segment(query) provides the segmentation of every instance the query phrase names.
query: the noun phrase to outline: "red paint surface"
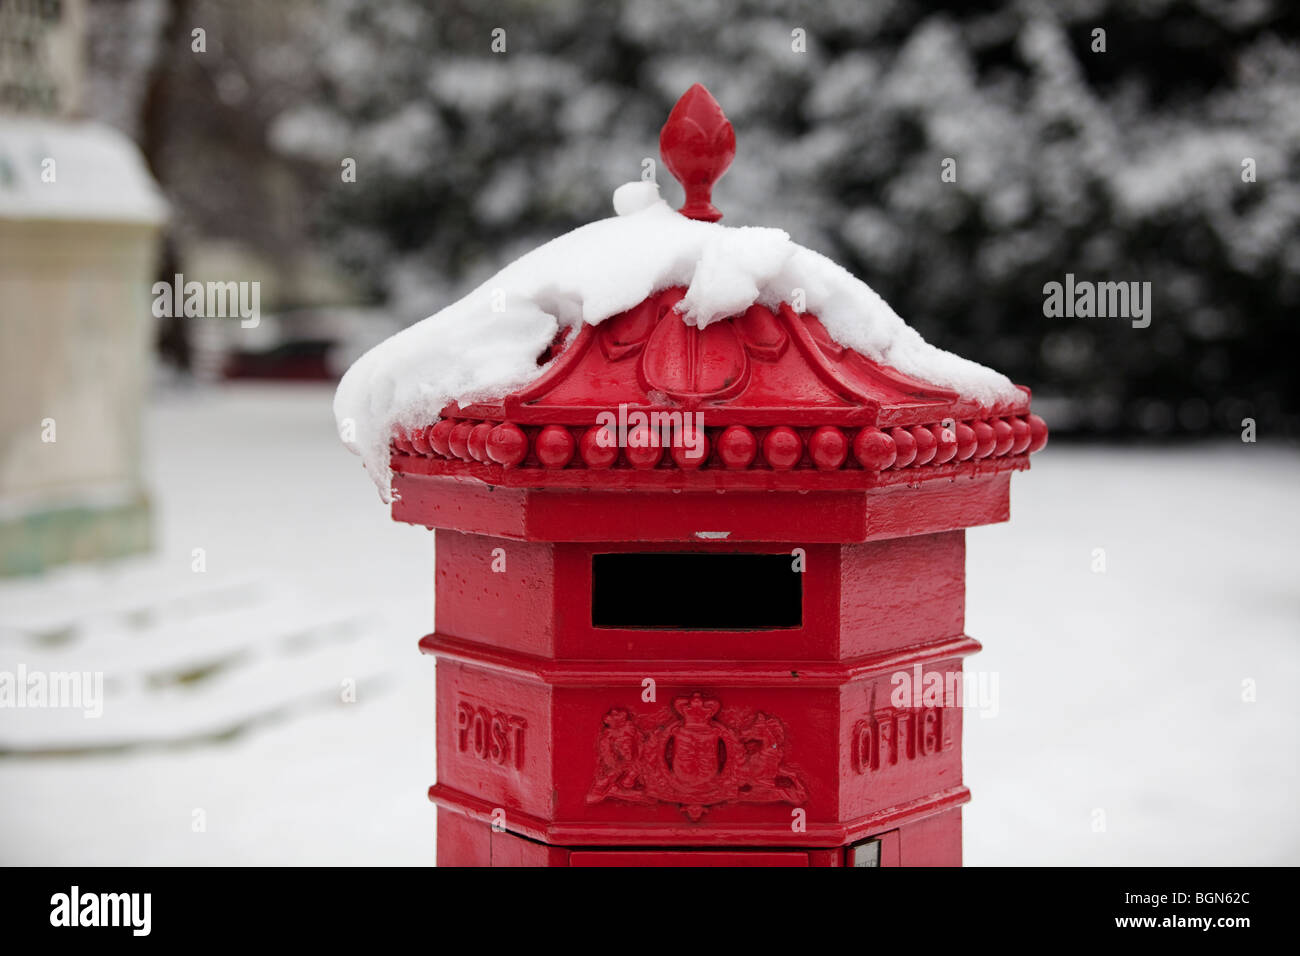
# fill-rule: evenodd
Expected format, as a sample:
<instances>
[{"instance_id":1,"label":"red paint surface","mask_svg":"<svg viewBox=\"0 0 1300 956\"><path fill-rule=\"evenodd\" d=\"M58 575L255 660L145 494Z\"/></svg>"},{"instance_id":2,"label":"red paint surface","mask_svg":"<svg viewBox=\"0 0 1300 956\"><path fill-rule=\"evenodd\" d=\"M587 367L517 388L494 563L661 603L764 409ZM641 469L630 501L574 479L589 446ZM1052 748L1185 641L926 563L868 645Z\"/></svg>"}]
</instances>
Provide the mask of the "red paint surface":
<instances>
[{"instance_id":1,"label":"red paint surface","mask_svg":"<svg viewBox=\"0 0 1300 956\"><path fill-rule=\"evenodd\" d=\"M1046 425L1029 411L1029 395L988 408L908 377L836 344L813 315L757 306L701 330L686 326L673 310L685 290L669 288L598 326L584 326L542 358L551 364L533 385L498 400L447 409L437 425L394 436L394 519L437 529L436 626L419 646L437 659L437 782L439 864L474 866L848 866L856 843L874 840L880 866L961 864L962 712L952 699L899 698L899 678L957 688L965 657L980 648L965 632L965 528L1008 519L1010 479L1047 440ZM593 625L593 556L650 551L781 554L802 580L799 624L753 630L677 630ZM709 190L731 161L735 135L711 96L696 86L679 103L661 137L665 160L687 186L686 215L716 220ZM629 421L629 446L604 442L606 416L620 408L670 416L670 439L700 415L704 455L644 444L651 425ZM673 602L673 581L645 581L646 602ZM745 601L743 589L719 595L718 601Z\"/></svg>"}]
</instances>

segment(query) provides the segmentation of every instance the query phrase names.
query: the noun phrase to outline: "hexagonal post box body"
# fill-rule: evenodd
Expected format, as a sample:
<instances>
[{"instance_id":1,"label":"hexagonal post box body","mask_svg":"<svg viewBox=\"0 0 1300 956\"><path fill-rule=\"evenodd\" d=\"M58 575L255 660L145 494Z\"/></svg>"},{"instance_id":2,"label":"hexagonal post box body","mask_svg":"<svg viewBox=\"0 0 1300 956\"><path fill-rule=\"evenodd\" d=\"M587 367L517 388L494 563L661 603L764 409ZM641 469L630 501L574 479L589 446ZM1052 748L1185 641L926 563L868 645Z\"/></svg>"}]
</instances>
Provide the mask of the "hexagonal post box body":
<instances>
[{"instance_id":1,"label":"hexagonal post box body","mask_svg":"<svg viewBox=\"0 0 1300 956\"><path fill-rule=\"evenodd\" d=\"M371 470L392 472L393 518L436 529L436 626L420 647L437 658L438 862L443 865L735 865L850 866L959 865L961 857L963 659L980 646L964 633L965 528L1008 519L1010 478L1048 438L1027 393L995 373L928 346L863 284L775 230L733 231L717 225L710 187L731 160L735 137L713 99L697 85L676 106L660 140L668 165L688 187L681 217L665 206L650 183L629 184L614 194L617 217L576 231L509 267L477 292L364 357L343 381L335 407L341 426L388 405ZM476 319L473 336L455 322Z\"/></svg>"},{"instance_id":2,"label":"hexagonal post box body","mask_svg":"<svg viewBox=\"0 0 1300 956\"><path fill-rule=\"evenodd\" d=\"M964 634L964 528L1008 518L1009 478L1046 434L1027 406L981 409L827 344L814 316L754 307L745 316L763 331L765 350L750 350L741 325L726 339L684 326L670 308L680 289L649 298L639 327L625 315L577 332L535 385L498 403L446 408L439 425L395 442L394 518L437 529L436 628L420 645L438 659L438 749L439 863L447 865L734 865L952 865L961 862L960 807L970 797L961 779L961 660L980 646ZM599 434L631 411L668 416L658 454ZM712 400L671 375L732 361L745 386ZM684 434L697 413L703 442Z\"/></svg>"}]
</instances>

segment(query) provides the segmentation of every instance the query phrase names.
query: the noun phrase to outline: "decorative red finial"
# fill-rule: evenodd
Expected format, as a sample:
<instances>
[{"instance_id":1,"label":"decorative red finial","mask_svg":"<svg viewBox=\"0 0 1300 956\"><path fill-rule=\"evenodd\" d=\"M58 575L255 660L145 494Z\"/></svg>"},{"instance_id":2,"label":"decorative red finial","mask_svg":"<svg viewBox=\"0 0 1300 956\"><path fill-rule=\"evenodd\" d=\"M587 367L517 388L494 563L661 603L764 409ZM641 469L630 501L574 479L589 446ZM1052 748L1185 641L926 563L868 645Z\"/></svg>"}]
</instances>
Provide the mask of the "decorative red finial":
<instances>
[{"instance_id":1,"label":"decorative red finial","mask_svg":"<svg viewBox=\"0 0 1300 956\"><path fill-rule=\"evenodd\" d=\"M711 202L712 187L729 167L735 155L735 132L719 104L703 85L696 83L676 103L661 131L660 140L661 154L669 170L685 189L686 200L679 212L689 218L711 222L719 221L723 215Z\"/></svg>"}]
</instances>

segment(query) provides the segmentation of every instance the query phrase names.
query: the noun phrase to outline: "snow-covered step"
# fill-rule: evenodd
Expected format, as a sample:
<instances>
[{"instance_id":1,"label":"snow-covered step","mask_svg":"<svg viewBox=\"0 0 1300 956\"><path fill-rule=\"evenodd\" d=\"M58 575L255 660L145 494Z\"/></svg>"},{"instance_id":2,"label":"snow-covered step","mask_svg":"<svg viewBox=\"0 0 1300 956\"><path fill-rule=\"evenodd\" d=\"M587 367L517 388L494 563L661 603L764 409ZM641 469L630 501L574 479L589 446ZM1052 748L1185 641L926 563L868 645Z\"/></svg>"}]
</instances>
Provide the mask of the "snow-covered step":
<instances>
[{"instance_id":1,"label":"snow-covered step","mask_svg":"<svg viewBox=\"0 0 1300 956\"><path fill-rule=\"evenodd\" d=\"M328 593L309 575L271 576L252 570L216 574L196 573L180 560L158 557L113 566L73 568L40 580L5 581L0 588L0 753L69 753L218 740L264 721L303 710L309 703L339 702L345 689L351 694L373 691L393 660L376 636L382 629L364 595ZM56 680L79 692L56 707L29 694L31 687L50 686Z\"/></svg>"},{"instance_id":2,"label":"snow-covered step","mask_svg":"<svg viewBox=\"0 0 1300 956\"><path fill-rule=\"evenodd\" d=\"M152 687L104 681L99 716L91 716L85 707L13 707L0 710L0 753L65 753L216 741L266 721L317 706L346 706L382 689L387 666L373 639L356 640L328 640L261 655L236 667L220 670L192 682L174 682Z\"/></svg>"},{"instance_id":3,"label":"snow-covered step","mask_svg":"<svg viewBox=\"0 0 1300 956\"><path fill-rule=\"evenodd\" d=\"M116 569L72 568L48 576L38 585L23 581L0 582L0 644L30 637L57 642L75 637L79 629L120 619L138 625L189 617L255 601L266 585L252 574L210 575L193 573L187 566L153 560Z\"/></svg>"},{"instance_id":4,"label":"snow-covered step","mask_svg":"<svg viewBox=\"0 0 1300 956\"><path fill-rule=\"evenodd\" d=\"M271 645L299 641L310 643L314 635L339 633L353 636L363 627L361 611L352 607L322 607L293 595L258 601L194 619L169 621L138 628L116 621L84 628L70 639L54 644L32 641L6 644L0 648L0 670L9 670L21 660L30 669L100 671L117 680L164 680L262 653Z\"/></svg>"}]
</instances>

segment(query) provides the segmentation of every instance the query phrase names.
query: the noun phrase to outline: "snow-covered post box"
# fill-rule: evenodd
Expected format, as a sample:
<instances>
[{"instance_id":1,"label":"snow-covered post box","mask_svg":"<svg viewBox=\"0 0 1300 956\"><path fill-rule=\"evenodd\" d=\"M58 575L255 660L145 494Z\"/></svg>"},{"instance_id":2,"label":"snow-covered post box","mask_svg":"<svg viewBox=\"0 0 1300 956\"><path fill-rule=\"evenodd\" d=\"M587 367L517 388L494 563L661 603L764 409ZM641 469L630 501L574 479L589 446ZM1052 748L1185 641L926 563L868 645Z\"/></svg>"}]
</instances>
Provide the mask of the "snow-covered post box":
<instances>
[{"instance_id":1,"label":"snow-covered post box","mask_svg":"<svg viewBox=\"0 0 1300 956\"><path fill-rule=\"evenodd\" d=\"M980 646L964 633L964 528L1008 519L1009 479L1047 439L1044 423L1029 412L1029 393L995 372L928 345L859 279L775 229L722 227L709 192L734 154L734 132L711 95L696 85L676 105L660 138L665 161L688 191L680 214L660 200L654 183L627 184L614 194L617 216L578 229L517 260L472 294L368 353L346 375L335 403L340 425L392 501L393 518L436 529L436 628L419 646L437 659L438 861L442 865L940 865L960 863L961 747L961 660Z\"/></svg>"}]
</instances>

